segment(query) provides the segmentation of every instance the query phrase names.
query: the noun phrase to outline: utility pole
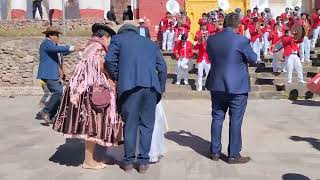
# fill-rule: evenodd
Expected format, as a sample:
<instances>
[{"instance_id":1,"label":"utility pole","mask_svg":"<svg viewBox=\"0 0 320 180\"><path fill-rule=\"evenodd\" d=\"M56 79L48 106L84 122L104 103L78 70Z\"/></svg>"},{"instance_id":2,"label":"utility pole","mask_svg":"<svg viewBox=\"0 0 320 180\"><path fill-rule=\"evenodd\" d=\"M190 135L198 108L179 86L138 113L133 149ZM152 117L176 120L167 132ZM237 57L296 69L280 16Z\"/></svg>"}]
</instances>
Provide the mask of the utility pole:
<instances>
[{"instance_id":1,"label":"utility pole","mask_svg":"<svg viewBox=\"0 0 320 180\"><path fill-rule=\"evenodd\" d=\"M62 11L63 25L63 34L66 35L66 11L65 4L65 0L62 0Z\"/></svg>"}]
</instances>

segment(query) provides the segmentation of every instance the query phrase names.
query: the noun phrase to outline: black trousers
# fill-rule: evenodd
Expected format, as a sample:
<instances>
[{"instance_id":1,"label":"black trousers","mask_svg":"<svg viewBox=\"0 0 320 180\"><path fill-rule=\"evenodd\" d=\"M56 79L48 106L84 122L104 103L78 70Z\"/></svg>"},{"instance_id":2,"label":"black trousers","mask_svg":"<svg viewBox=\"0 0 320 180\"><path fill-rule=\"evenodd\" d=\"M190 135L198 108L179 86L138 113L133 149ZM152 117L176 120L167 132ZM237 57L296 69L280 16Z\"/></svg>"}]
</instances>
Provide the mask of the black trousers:
<instances>
[{"instance_id":1,"label":"black trousers","mask_svg":"<svg viewBox=\"0 0 320 180\"><path fill-rule=\"evenodd\" d=\"M35 19L36 11L38 9L41 19L43 19L43 15L42 6L41 2L34 2L33 5L33 19Z\"/></svg>"}]
</instances>

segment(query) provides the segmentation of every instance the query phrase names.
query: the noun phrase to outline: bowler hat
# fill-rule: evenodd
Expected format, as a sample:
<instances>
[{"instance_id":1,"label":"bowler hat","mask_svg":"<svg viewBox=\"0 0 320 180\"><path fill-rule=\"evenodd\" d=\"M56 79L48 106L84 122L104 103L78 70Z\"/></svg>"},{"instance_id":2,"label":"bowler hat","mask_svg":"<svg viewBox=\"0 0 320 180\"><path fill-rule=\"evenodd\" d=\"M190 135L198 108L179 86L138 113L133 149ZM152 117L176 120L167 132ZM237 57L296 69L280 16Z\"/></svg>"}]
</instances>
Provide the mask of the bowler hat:
<instances>
[{"instance_id":1,"label":"bowler hat","mask_svg":"<svg viewBox=\"0 0 320 180\"><path fill-rule=\"evenodd\" d=\"M94 33L98 31L99 30L104 30L110 34L112 36L116 34L116 32L110 27L104 24L99 23L95 23L94 25L93 23L92 29L92 33Z\"/></svg>"},{"instance_id":2,"label":"bowler hat","mask_svg":"<svg viewBox=\"0 0 320 180\"><path fill-rule=\"evenodd\" d=\"M42 32L44 34L49 34L53 33L62 34L58 27L52 26L48 26L50 27L47 27L46 31Z\"/></svg>"}]
</instances>

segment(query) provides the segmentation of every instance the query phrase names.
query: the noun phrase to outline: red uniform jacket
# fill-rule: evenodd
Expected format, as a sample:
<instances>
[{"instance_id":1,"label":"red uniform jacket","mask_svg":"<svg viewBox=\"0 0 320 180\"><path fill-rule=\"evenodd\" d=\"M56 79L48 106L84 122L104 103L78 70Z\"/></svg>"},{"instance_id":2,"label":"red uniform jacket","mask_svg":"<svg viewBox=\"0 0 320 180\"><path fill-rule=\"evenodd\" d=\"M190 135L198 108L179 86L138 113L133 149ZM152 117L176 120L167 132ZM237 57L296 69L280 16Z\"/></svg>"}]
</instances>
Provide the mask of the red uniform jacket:
<instances>
[{"instance_id":1,"label":"red uniform jacket","mask_svg":"<svg viewBox=\"0 0 320 180\"><path fill-rule=\"evenodd\" d=\"M283 36L283 32L278 32L274 30L273 30L269 33L268 40L271 41L271 45L275 45L282 37Z\"/></svg>"},{"instance_id":2,"label":"red uniform jacket","mask_svg":"<svg viewBox=\"0 0 320 180\"><path fill-rule=\"evenodd\" d=\"M251 36L250 41L253 42L254 42L258 39L262 40L261 39L262 35L260 33L258 29L260 28L258 26L260 25L254 24L252 23L249 27L250 34Z\"/></svg>"},{"instance_id":3,"label":"red uniform jacket","mask_svg":"<svg viewBox=\"0 0 320 180\"><path fill-rule=\"evenodd\" d=\"M288 35L284 36L281 39L283 45L284 51L283 57L285 58L289 56L294 53L298 53L299 51L299 46L298 44L302 42L296 42L293 38L292 36L286 36Z\"/></svg>"},{"instance_id":4,"label":"red uniform jacket","mask_svg":"<svg viewBox=\"0 0 320 180\"><path fill-rule=\"evenodd\" d=\"M261 30L264 35L267 31L268 32L270 33L272 30L271 26L269 25L266 26Z\"/></svg>"},{"instance_id":5,"label":"red uniform jacket","mask_svg":"<svg viewBox=\"0 0 320 180\"><path fill-rule=\"evenodd\" d=\"M198 56L196 64L197 63L201 63L205 57L206 60L207 65L208 64L212 63L209 60L209 58L206 50L207 46L207 43L205 42L201 43L197 43L194 48L196 50L198 50Z\"/></svg>"},{"instance_id":6,"label":"red uniform jacket","mask_svg":"<svg viewBox=\"0 0 320 180\"><path fill-rule=\"evenodd\" d=\"M235 32L240 35L244 35L244 27L241 23L236 30L235 28Z\"/></svg>"},{"instance_id":7,"label":"red uniform jacket","mask_svg":"<svg viewBox=\"0 0 320 180\"><path fill-rule=\"evenodd\" d=\"M176 24L176 20L167 18L168 17L164 17L161 21L161 31L164 32L169 29L171 32L173 31Z\"/></svg>"},{"instance_id":8,"label":"red uniform jacket","mask_svg":"<svg viewBox=\"0 0 320 180\"><path fill-rule=\"evenodd\" d=\"M249 16L245 16L241 21L241 22L244 26L244 30L247 30L252 22L252 20Z\"/></svg>"},{"instance_id":9,"label":"red uniform jacket","mask_svg":"<svg viewBox=\"0 0 320 180\"><path fill-rule=\"evenodd\" d=\"M174 48L173 51L175 55L177 61L178 60L180 59L178 58L187 58L189 60L193 57L192 44L190 41L186 41L185 45L183 47L182 42L180 39L178 42L177 40Z\"/></svg>"},{"instance_id":10,"label":"red uniform jacket","mask_svg":"<svg viewBox=\"0 0 320 180\"><path fill-rule=\"evenodd\" d=\"M212 24L208 23L207 25L207 29L210 35L214 35L215 34L222 31L223 30L219 28L216 24Z\"/></svg>"},{"instance_id":11,"label":"red uniform jacket","mask_svg":"<svg viewBox=\"0 0 320 180\"><path fill-rule=\"evenodd\" d=\"M316 29L320 26L320 20L319 15L316 14L318 13L313 13L312 15L313 23L313 27L311 28Z\"/></svg>"},{"instance_id":12,"label":"red uniform jacket","mask_svg":"<svg viewBox=\"0 0 320 180\"><path fill-rule=\"evenodd\" d=\"M178 36L184 33L185 34L187 35L187 38L190 31L191 26L191 22L189 18L187 16L186 24L181 25L181 27L176 27L177 36Z\"/></svg>"},{"instance_id":13,"label":"red uniform jacket","mask_svg":"<svg viewBox=\"0 0 320 180\"><path fill-rule=\"evenodd\" d=\"M202 30L198 30L196 33L194 40L194 41L198 41L202 39L199 38L202 38L203 31ZM210 35L209 32L210 31L207 31L208 35Z\"/></svg>"},{"instance_id":14,"label":"red uniform jacket","mask_svg":"<svg viewBox=\"0 0 320 180\"><path fill-rule=\"evenodd\" d=\"M280 16L281 19L284 20L289 18L289 14L287 13L282 13Z\"/></svg>"}]
</instances>

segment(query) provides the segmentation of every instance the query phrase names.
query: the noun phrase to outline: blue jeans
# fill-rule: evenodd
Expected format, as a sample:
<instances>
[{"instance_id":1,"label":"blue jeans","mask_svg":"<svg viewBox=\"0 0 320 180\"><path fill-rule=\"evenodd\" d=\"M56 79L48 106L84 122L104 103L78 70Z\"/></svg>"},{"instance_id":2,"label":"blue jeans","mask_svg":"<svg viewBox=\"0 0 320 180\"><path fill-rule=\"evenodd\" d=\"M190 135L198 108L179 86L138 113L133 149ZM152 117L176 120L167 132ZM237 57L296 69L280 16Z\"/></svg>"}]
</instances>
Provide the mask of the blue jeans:
<instances>
[{"instance_id":1,"label":"blue jeans","mask_svg":"<svg viewBox=\"0 0 320 180\"><path fill-rule=\"evenodd\" d=\"M124 163L128 165L133 164L135 159L137 138L138 129L140 133L139 150L140 153L137 158L140 165L144 165L148 164L150 159L149 154L154 126L155 120L155 113L157 101L158 94L154 88L146 88L138 87L122 95L120 100L121 110L121 114L122 118L125 123L124 130L124 151L125 149Z\"/></svg>"},{"instance_id":2,"label":"blue jeans","mask_svg":"<svg viewBox=\"0 0 320 180\"><path fill-rule=\"evenodd\" d=\"M43 110L44 112L49 113L50 117L50 118L54 117L57 112L58 108L60 104L61 99L63 92L63 87L60 81L61 80L45 80L43 79L52 95L51 96L46 106Z\"/></svg>"},{"instance_id":3,"label":"blue jeans","mask_svg":"<svg viewBox=\"0 0 320 180\"><path fill-rule=\"evenodd\" d=\"M231 158L237 158L240 156L240 152L242 148L241 125L242 127L243 118L247 105L248 93L244 94L232 94L221 92L211 91L212 107L212 115L211 138L211 154L220 154L222 149L221 138L222 128L226 113L229 109L230 122L229 127L229 137L228 156Z\"/></svg>"}]
</instances>

